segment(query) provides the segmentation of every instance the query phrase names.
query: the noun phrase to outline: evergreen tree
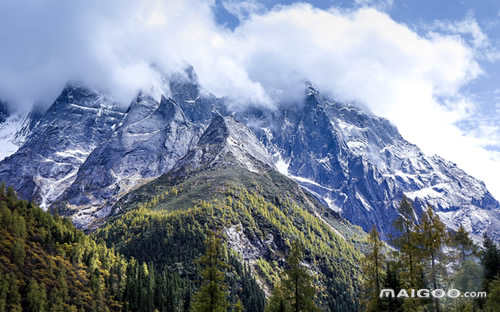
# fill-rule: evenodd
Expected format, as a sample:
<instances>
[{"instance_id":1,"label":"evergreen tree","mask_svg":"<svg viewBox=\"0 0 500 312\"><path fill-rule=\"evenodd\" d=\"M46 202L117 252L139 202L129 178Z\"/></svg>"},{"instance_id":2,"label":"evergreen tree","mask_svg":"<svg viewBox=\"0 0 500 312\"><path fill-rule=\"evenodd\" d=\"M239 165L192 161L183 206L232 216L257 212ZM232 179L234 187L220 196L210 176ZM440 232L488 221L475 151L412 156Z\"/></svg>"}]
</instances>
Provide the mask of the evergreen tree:
<instances>
[{"instance_id":1,"label":"evergreen tree","mask_svg":"<svg viewBox=\"0 0 500 312\"><path fill-rule=\"evenodd\" d=\"M451 234L451 246L458 250L457 259L459 266L476 253L476 246L472 240L469 236L469 234L461 224L458 229L455 233Z\"/></svg>"},{"instance_id":2,"label":"evergreen tree","mask_svg":"<svg viewBox=\"0 0 500 312\"><path fill-rule=\"evenodd\" d=\"M282 284L278 284L274 286L272 294L267 303L265 310L267 312L287 312L292 311L291 308L289 300L285 296L285 289L284 291Z\"/></svg>"},{"instance_id":3,"label":"evergreen tree","mask_svg":"<svg viewBox=\"0 0 500 312\"><path fill-rule=\"evenodd\" d=\"M241 298L242 302L244 306L247 311L263 312L265 308L266 297L264 292L261 288L252 274L250 270L249 266L246 266L243 272L243 284Z\"/></svg>"},{"instance_id":4,"label":"evergreen tree","mask_svg":"<svg viewBox=\"0 0 500 312\"><path fill-rule=\"evenodd\" d=\"M92 304L93 305L92 310L98 312L104 312L106 308L104 289L105 285L103 277L100 272L98 268L96 268L91 275L91 288L93 293L93 297ZM64 295L64 288L60 293ZM58 295L62 298L64 296Z\"/></svg>"},{"instance_id":5,"label":"evergreen tree","mask_svg":"<svg viewBox=\"0 0 500 312\"><path fill-rule=\"evenodd\" d=\"M43 284L39 285L35 279L31 279L28 287L27 298L27 304L29 312L43 312L47 311L47 302L45 286Z\"/></svg>"},{"instance_id":6,"label":"evergreen tree","mask_svg":"<svg viewBox=\"0 0 500 312\"><path fill-rule=\"evenodd\" d=\"M14 243L14 245L12 250L12 254L13 262L19 266L23 266L26 254L24 243L24 239L17 238Z\"/></svg>"},{"instance_id":7,"label":"evergreen tree","mask_svg":"<svg viewBox=\"0 0 500 312\"><path fill-rule=\"evenodd\" d=\"M461 224L456 232L450 233L450 240L449 245L457 250L452 255L454 262L454 273L450 279L452 287L461 291L465 292L473 289L476 290L482 289L482 283L483 269L476 261L477 252L477 247L469 236L469 234ZM472 311L479 301L472 298L455 298L447 301L446 307L454 311Z\"/></svg>"},{"instance_id":8,"label":"evergreen tree","mask_svg":"<svg viewBox=\"0 0 500 312\"><path fill-rule=\"evenodd\" d=\"M413 288L415 289L421 286L421 271L422 269L419 257L419 250L418 246L419 242L419 238L417 234L416 215L412 204L410 200L404 196L398 209L399 215L397 219L395 220L394 225L399 234L397 238L392 241L398 250L397 256L403 269L401 272L401 276L404 288Z\"/></svg>"},{"instance_id":9,"label":"evergreen tree","mask_svg":"<svg viewBox=\"0 0 500 312\"><path fill-rule=\"evenodd\" d=\"M7 311L12 312L22 312L22 308L21 303L22 300L21 295L19 291L19 282L15 276L16 275L10 274L9 283L9 291L7 300L8 304L7 307Z\"/></svg>"},{"instance_id":10,"label":"evergreen tree","mask_svg":"<svg viewBox=\"0 0 500 312\"><path fill-rule=\"evenodd\" d=\"M383 272L385 257L383 251L383 243L380 239L379 234L374 225L371 231L368 238L369 251L365 258L362 266L364 279L363 287L365 291L366 296L364 304L366 307L366 311L382 311L382 303L380 297L380 292L384 277Z\"/></svg>"},{"instance_id":11,"label":"evergreen tree","mask_svg":"<svg viewBox=\"0 0 500 312\"><path fill-rule=\"evenodd\" d=\"M290 252L286 262L285 278L282 281L284 299L290 304L290 311L297 312L310 312L318 310L314 302L315 295L316 291L313 285L312 277L305 266L302 263L304 259L303 246L297 241L293 241Z\"/></svg>"},{"instance_id":12,"label":"evergreen tree","mask_svg":"<svg viewBox=\"0 0 500 312\"><path fill-rule=\"evenodd\" d=\"M463 292L474 290L478 290L482 289L482 285L483 269L475 260L469 259L462 263L458 270L453 274L452 279L452 287L459 290ZM464 298L455 298L447 300L447 308L454 309L451 311L472 311L475 304L479 302L473 298Z\"/></svg>"},{"instance_id":13,"label":"evergreen tree","mask_svg":"<svg viewBox=\"0 0 500 312\"><path fill-rule=\"evenodd\" d=\"M426 211L422 214L421 221L419 225L419 240L422 247L422 255L429 263L429 278L432 288L435 289L441 288L440 279L446 272L447 257L443 252L443 247L448 243L448 238L445 225L441 221L438 216L434 213L433 209L429 206ZM440 311L439 298L433 297L434 309L436 312Z\"/></svg>"},{"instance_id":14,"label":"evergreen tree","mask_svg":"<svg viewBox=\"0 0 500 312\"><path fill-rule=\"evenodd\" d=\"M59 292L55 287L50 291L49 296L49 311L52 312L65 312L65 305L63 300L61 296L59 296ZM96 307L92 307L91 311L94 312L94 311L98 311Z\"/></svg>"},{"instance_id":15,"label":"evergreen tree","mask_svg":"<svg viewBox=\"0 0 500 312\"><path fill-rule=\"evenodd\" d=\"M213 232L206 242L206 250L204 255L200 258L199 262L204 268L202 272L202 283L199 290L195 295L191 308L192 312L226 312L228 308L227 293L227 286L225 282L225 275L224 271L228 268L224 258L223 247L221 240Z\"/></svg>"},{"instance_id":16,"label":"evergreen tree","mask_svg":"<svg viewBox=\"0 0 500 312\"><path fill-rule=\"evenodd\" d=\"M483 247L484 249L481 256L481 263L484 269L484 289L488 292L489 283L495 279L500 273L500 252L495 243L485 234L483 241Z\"/></svg>"},{"instance_id":17,"label":"evergreen tree","mask_svg":"<svg viewBox=\"0 0 500 312\"><path fill-rule=\"evenodd\" d=\"M488 286L489 290L487 301L486 300L485 312L496 312L500 311L500 277L499 277L490 282L489 287Z\"/></svg>"},{"instance_id":18,"label":"evergreen tree","mask_svg":"<svg viewBox=\"0 0 500 312\"><path fill-rule=\"evenodd\" d=\"M393 289L397 295L401 289L401 281L400 281L398 264L393 261L386 261L386 271L385 278L383 284L383 289ZM403 311L403 302L401 298L386 297L382 299L381 307L382 305L382 311L401 312Z\"/></svg>"},{"instance_id":19,"label":"evergreen tree","mask_svg":"<svg viewBox=\"0 0 500 312\"><path fill-rule=\"evenodd\" d=\"M401 288L408 289L417 289L426 288L426 284L424 278L421 243L418 231L417 220L413 205L407 197L404 196L398 208L399 215L394 224L395 229L399 232L399 236L392 241L397 250L395 253L394 258L398 260L398 264L400 269L400 274ZM417 311L421 310L422 306L425 302L419 298L406 298L403 302L403 311Z\"/></svg>"},{"instance_id":20,"label":"evergreen tree","mask_svg":"<svg viewBox=\"0 0 500 312\"><path fill-rule=\"evenodd\" d=\"M189 283L189 285L186 289L183 295L182 302L182 312L187 312L191 310L191 306L192 290L191 283Z\"/></svg>"},{"instance_id":21,"label":"evergreen tree","mask_svg":"<svg viewBox=\"0 0 500 312\"><path fill-rule=\"evenodd\" d=\"M7 309L7 301L9 290L9 283L7 275L4 275L0 270L0 312L6 311Z\"/></svg>"},{"instance_id":22,"label":"evergreen tree","mask_svg":"<svg viewBox=\"0 0 500 312\"><path fill-rule=\"evenodd\" d=\"M233 308L233 312L244 312L244 310L243 306L241 302L242 301L238 299L238 301L234 304Z\"/></svg>"}]
</instances>

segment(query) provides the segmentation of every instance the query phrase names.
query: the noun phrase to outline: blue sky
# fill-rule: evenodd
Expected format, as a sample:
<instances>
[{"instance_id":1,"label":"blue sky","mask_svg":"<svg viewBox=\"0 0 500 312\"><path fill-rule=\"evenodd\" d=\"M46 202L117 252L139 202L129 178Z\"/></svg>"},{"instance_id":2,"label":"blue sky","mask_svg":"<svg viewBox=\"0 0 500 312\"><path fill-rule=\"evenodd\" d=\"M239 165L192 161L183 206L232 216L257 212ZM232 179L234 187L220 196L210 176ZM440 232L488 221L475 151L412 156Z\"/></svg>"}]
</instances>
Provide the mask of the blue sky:
<instances>
[{"instance_id":1,"label":"blue sky","mask_svg":"<svg viewBox=\"0 0 500 312\"><path fill-rule=\"evenodd\" d=\"M500 198L500 14L500 4L493 0L465 1L396 0L314 1L306 2L259 0L186 0L178 1L156 0L146 1L124 0L76 0L69 2L54 0L23 2L15 0L0 1L0 12L10 12L0 20L0 41L7 49L0 49L0 97L16 109L26 110L36 103L52 103L68 80L76 80L106 93L120 103L127 106L139 89L151 88L161 79L151 63L167 74L179 73L187 65L193 66L204 90L227 99L232 109L240 109L253 105L279 109L281 104L301 100L305 80L311 81L322 91L341 101L354 101L394 123L405 138L421 147L426 154L437 154L456 163L470 174L483 180L496 197Z\"/></svg>"}]
</instances>

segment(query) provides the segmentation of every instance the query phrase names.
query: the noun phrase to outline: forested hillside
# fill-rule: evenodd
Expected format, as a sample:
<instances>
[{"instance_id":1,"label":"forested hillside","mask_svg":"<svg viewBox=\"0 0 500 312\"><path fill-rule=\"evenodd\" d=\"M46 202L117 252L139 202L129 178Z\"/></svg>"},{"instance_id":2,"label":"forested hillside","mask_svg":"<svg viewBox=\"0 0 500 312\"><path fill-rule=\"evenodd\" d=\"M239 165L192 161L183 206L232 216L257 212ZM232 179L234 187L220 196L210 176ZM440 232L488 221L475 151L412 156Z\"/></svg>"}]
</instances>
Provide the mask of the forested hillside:
<instances>
[{"instance_id":1,"label":"forested hillside","mask_svg":"<svg viewBox=\"0 0 500 312\"><path fill-rule=\"evenodd\" d=\"M185 270L171 270L159 262L142 262L130 257L126 258L74 227L68 219L51 215L31 203L18 199L12 188L1 187L0 192L0 311L152 311L189 311L192 295L199 284L196 273L188 276L194 281L185 279ZM227 281L233 291L229 300L243 302L248 311L264 311L264 295L249 272L248 267L244 267L233 257L229 255L227 261L229 265ZM204 249L201 239L200 250Z\"/></svg>"},{"instance_id":2,"label":"forested hillside","mask_svg":"<svg viewBox=\"0 0 500 312\"><path fill-rule=\"evenodd\" d=\"M5 189L3 185L0 192L0 311L119 311L123 305L121 301L126 284L126 273L129 262L113 250L97 243L82 232L76 229L69 220L51 215L29 202L18 199L12 188Z\"/></svg>"},{"instance_id":3,"label":"forested hillside","mask_svg":"<svg viewBox=\"0 0 500 312\"><path fill-rule=\"evenodd\" d=\"M113 220L97 230L94 235L125 255L139 260L164 265L171 269L177 270L192 280L198 277L196 260L204 250L203 240L213 231L222 233L228 247L228 257L246 263L264 290L270 293L286 266L285 260L294 241L299 241L304 249L304 262L313 274L318 293L315 301L326 310L337 311L357 311L359 290L359 262L362 256L353 245L363 245L362 231L333 215L319 211L313 198L308 198L297 184L273 171L262 174L255 174L240 168L219 168L183 177L171 176L162 177L130 194L119 203L120 210Z\"/></svg>"}]
</instances>

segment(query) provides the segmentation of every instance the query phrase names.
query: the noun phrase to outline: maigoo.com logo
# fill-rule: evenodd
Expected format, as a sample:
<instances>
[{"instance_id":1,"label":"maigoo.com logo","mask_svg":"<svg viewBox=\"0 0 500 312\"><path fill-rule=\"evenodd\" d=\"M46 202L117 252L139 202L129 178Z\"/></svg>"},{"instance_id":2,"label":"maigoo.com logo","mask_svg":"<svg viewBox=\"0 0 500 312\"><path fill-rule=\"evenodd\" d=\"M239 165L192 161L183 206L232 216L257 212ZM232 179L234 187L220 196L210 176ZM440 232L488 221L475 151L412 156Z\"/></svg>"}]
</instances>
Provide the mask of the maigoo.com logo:
<instances>
[{"instance_id":1,"label":"maigoo.com logo","mask_svg":"<svg viewBox=\"0 0 500 312\"><path fill-rule=\"evenodd\" d=\"M485 298L488 294L485 292L478 292L474 291L468 292L462 292L457 289L451 289L447 290L441 289L401 289L396 295L396 291L393 289L382 289L380 292L380 298L445 298L443 297L452 298Z\"/></svg>"}]
</instances>

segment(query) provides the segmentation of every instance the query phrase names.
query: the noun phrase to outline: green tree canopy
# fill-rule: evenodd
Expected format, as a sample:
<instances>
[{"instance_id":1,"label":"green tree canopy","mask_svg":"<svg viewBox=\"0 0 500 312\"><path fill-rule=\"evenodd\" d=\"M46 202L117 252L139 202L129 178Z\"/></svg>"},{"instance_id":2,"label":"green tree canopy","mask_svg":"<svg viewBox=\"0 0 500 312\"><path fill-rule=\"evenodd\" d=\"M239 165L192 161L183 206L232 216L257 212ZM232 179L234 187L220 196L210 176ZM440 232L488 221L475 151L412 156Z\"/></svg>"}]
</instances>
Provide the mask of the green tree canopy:
<instances>
[{"instance_id":1,"label":"green tree canopy","mask_svg":"<svg viewBox=\"0 0 500 312\"><path fill-rule=\"evenodd\" d=\"M202 283L198 292L194 295L194 299L192 305L192 312L226 312L229 306L227 298L228 295L224 272L228 266L224 258L223 245L220 238L215 233L211 233L205 244L206 248L205 254L199 259L199 262L204 268L202 272Z\"/></svg>"}]
</instances>

